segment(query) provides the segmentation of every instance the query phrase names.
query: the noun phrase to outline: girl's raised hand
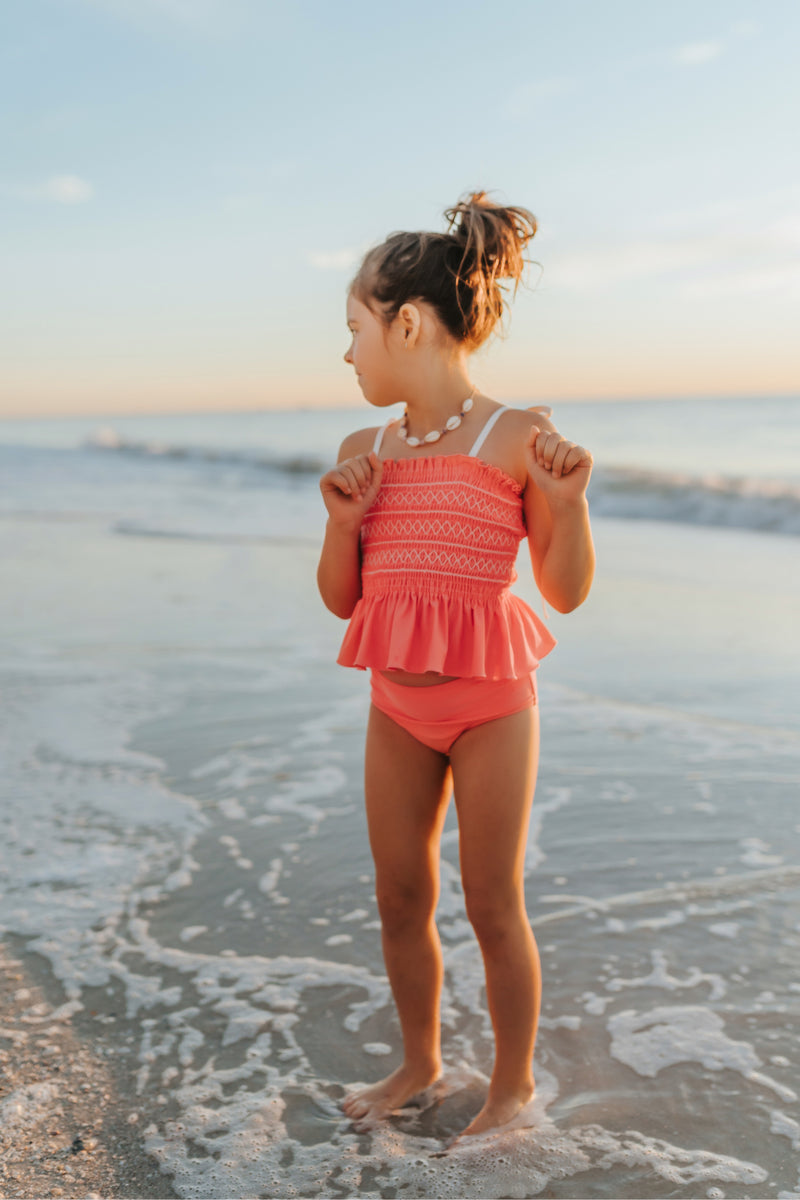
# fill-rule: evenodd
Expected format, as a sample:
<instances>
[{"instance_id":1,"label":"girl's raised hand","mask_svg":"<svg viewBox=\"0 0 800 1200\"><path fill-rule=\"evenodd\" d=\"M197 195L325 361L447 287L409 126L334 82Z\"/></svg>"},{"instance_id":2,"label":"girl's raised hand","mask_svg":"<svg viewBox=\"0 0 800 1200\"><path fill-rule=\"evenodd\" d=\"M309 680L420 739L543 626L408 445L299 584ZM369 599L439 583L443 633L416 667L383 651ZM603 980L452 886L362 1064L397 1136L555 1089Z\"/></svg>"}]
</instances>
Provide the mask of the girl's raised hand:
<instances>
[{"instance_id":1,"label":"girl's raised hand","mask_svg":"<svg viewBox=\"0 0 800 1200\"><path fill-rule=\"evenodd\" d=\"M375 452L346 459L324 475L319 482L322 496L330 517L337 524L359 528L365 514L373 503L379 489L384 465Z\"/></svg>"},{"instance_id":2,"label":"girl's raised hand","mask_svg":"<svg viewBox=\"0 0 800 1200\"><path fill-rule=\"evenodd\" d=\"M526 459L529 476L548 500L571 502L582 498L588 484L593 463L592 455L583 447L567 440L555 431L544 431L533 424L526 445Z\"/></svg>"}]
</instances>

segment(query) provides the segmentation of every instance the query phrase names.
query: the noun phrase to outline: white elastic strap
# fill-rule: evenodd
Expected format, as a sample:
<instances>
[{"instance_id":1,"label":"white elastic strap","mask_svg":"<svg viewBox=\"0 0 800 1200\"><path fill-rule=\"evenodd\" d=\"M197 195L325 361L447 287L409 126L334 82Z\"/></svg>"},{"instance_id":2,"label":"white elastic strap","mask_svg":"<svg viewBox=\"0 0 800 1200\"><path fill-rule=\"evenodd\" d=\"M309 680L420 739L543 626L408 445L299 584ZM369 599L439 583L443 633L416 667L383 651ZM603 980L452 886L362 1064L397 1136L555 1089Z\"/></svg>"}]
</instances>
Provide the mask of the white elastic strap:
<instances>
[{"instance_id":1,"label":"white elastic strap","mask_svg":"<svg viewBox=\"0 0 800 1200\"><path fill-rule=\"evenodd\" d=\"M507 411L507 406L501 406L492 414L484 425L469 453L469 456L475 456L483 444L486 438L503 412Z\"/></svg>"},{"instance_id":2,"label":"white elastic strap","mask_svg":"<svg viewBox=\"0 0 800 1200\"><path fill-rule=\"evenodd\" d=\"M378 429L372 449L373 453L378 454L380 449L384 433L388 426L393 423L393 418L390 418L383 426Z\"/></svg>"}]
</instances>

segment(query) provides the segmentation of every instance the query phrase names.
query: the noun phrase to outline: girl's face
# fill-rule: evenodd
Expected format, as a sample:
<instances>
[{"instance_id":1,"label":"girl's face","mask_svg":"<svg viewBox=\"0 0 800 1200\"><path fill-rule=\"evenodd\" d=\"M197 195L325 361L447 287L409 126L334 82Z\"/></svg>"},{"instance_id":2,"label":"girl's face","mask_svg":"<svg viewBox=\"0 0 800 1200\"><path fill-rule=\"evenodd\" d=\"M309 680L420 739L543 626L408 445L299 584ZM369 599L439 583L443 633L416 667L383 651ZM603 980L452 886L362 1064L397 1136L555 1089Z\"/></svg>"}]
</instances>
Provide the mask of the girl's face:
<instances>
[{"instance_id":1,"label":"girl's face","mask_svg":"<svg viewBox=\"0 0 800 1200\"><path fill-rule=\"evenodd\" d=\"M392 331L386 329L368 307L351 295L347 302L347 325L351 332L352 340L344 356L345 361L354 367L359 385L367 401L375 406L382 407L395 403L398 397L394 394L397 382L397 359L393 351Z\"/></svg>"}]
</instances>

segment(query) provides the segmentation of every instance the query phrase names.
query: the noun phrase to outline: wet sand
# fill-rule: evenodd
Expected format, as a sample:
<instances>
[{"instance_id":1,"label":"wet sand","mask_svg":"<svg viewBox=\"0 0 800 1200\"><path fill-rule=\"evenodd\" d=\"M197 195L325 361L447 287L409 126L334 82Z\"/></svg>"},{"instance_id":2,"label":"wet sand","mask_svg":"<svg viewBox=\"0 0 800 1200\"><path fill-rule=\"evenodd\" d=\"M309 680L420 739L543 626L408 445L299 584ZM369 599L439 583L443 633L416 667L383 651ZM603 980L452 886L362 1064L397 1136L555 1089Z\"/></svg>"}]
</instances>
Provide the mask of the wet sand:
<instances>
[{"instance_id":1,"label":"wet sand","mask_svg":"<svg viewBox=\"0 0 800 1200\"><path fill-rule=\"evenodd\" d=\"M50 998L55 990L50 972L21 946L16 958L7 942L0 945L0 1194L33 1200L43 1197L175 1197L169 1182L143 1150L137 1127L139 1114L131 1103L130 1081L112 1068L108 1057L116 1051L113 1038L88 1034L85 1027L93 1020L104 1021L108 1014L87 1013L79 1030L67 1004L55 1005Z\"/></svg>"}]
</instances>

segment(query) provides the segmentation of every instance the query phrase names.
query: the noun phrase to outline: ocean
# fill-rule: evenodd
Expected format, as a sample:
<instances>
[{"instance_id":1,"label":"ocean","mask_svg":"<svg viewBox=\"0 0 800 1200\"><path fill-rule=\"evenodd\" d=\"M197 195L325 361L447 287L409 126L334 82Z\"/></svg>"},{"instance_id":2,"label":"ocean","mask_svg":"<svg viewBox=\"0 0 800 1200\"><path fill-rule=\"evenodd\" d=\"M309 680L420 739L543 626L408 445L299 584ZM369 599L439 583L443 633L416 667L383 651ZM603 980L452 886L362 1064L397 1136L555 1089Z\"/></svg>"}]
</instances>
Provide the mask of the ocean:
<instances>
[{"instance_id":1,"label":"ocean","mask_svg":"<svg viewBox=\"0 0 800 1200\"><path fill-rule=\"evenodd\" d=\"M0 932L16 956L33 967L59 1013L112 1069L144 1154L161 1167L165 1191L181 1197L800 1197L800 981L800 634L800 397L556 404L555 424L595 455L590 501L599 565L591 598L573 614L545 613L559 644L540 669L542 749L527 857L526 895L543 963L543 1008L535 1062L537 1097L532 1122L435 1157L483 1103L492 1047L478 948L464 914L453 806L445 825L439 925L447 961L443 1016L447 1094L356 1134L337 1107L347 1085L379 1078L399 1063L399 1033L384 973L361 790L367 678L334 663L344 625L323 608L313 581L325 517L317 483L346 432L376 422L368 408L0 421L0 507L5 585L0 596L3 778ZM516 590L543 614L522 547Z\"/></svg>"}]
</instances>

